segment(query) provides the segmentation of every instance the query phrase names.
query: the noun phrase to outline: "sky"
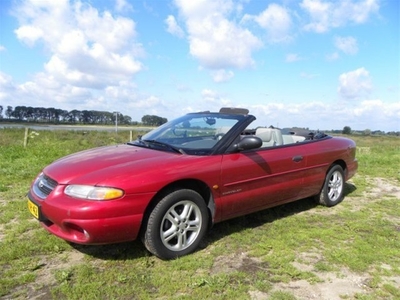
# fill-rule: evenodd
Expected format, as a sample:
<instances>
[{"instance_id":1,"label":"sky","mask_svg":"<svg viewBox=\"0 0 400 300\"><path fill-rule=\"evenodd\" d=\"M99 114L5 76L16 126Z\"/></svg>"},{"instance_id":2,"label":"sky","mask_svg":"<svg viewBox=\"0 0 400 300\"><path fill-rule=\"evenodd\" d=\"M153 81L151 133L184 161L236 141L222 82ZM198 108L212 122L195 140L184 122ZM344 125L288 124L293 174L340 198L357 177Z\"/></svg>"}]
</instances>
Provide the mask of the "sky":
<instances>
[{"instance_id":1,"label":"sky","mask_svg":"<svg viewBox=\"0 0 400 300\"><path fill-rule=\"evenodd\" d=\"M170 120L189 112L204 111L217 111L222 107L247 107L257 118L255 126L300 127L323 130L340 129L349 126L354 130L367 130L400 131L400 1L388 0L178 0L0 0L0 104L4 109L8 106L52 107L67 110L82 110L117 111L139 122L144 115L156 115Z\"/></svg>"}]
</instances>

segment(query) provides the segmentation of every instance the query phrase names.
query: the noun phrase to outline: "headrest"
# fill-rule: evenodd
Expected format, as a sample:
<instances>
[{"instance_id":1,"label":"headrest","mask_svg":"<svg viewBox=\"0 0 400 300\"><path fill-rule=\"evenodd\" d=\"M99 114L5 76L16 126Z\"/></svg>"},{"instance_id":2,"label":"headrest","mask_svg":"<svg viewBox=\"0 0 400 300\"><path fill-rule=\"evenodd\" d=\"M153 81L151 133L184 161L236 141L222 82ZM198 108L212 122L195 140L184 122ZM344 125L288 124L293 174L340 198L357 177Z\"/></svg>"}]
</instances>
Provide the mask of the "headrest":
<instances>
[{"instance_id":1,"label":"headrest","mask_svg":"<svg viewBox=\"0 0 400 300\"><path fill-rule=\"evenodd\" d=\"M272 136L272 129L268 128L257 128L256 131L255 135L260 138L261 138L263 142L269 142L271 140Z\"/></svg>"}]
</instances>

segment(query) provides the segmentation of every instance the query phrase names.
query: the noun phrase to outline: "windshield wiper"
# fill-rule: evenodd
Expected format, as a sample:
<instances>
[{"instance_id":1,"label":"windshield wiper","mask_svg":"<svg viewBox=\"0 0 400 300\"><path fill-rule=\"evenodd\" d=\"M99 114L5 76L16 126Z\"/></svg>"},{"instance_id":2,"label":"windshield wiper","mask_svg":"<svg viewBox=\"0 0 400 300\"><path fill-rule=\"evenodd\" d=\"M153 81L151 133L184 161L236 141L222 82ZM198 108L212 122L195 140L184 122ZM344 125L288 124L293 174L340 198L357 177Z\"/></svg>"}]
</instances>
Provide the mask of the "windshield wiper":
<instances>
[{"instance_id":1,"label":"windshield wiper","mask_svg":"<svg viewBox=\"0 0 400 300\"><path fill-rule=\"evenodd\" d=\"M149 143L150 144L160 146L163 148L167 148L175 152L183 154L187 154L183 151L183 149L175 147L169 144L155 140L141 140L140 138L139 142L142 143L146 144L150 147Z\"/></svg>"},{"instance_id":2,"label":"windshield wiper","mask_svg":"<svg viewBox=\"0 0 400 300\"><path fill-rule=\"evenodd\" d=\"M129 145L137 146L139 147L143 147L147 148L149 146L145 143L139 138L139 139L132 141L126 143Z\"/></svg>"}]
</instances>

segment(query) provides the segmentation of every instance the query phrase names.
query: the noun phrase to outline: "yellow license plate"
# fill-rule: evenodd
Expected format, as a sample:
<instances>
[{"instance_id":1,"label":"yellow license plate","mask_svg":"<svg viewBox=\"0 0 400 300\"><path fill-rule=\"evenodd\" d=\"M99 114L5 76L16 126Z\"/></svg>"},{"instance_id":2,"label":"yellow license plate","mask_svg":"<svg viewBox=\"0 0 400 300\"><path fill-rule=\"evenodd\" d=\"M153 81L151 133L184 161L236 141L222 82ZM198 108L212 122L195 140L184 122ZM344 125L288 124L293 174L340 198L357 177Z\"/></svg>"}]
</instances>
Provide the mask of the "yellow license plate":
<instances>
[{"instance_id":1,"label":"yellow license plate","mask_svg":"<svg viewBox=\"0 0 400 300\"><path fill-rule=\"evenodd\" d=\"M39 208L36 204L29 200L28 201L28 208L31 214L37 219L39 219Z\"/></svg>"}]
</instances>

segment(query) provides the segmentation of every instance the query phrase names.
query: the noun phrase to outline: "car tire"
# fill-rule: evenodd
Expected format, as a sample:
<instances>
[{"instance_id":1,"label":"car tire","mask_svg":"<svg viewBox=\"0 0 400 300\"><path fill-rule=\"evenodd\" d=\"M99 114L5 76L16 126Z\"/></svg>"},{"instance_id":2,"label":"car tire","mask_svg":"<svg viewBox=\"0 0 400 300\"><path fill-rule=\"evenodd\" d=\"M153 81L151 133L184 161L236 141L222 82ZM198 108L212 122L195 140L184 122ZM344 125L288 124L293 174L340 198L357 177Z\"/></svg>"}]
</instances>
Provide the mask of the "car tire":
<instances>
[{"instance_id":1,"label":"car tire","mask_svg":"<svg viewBox=\"0 0 400 300\"><path fill-rule=\"evenodd\" d=\"M340 165L333 165L329 170L327 174L322 188L320 193L316 197L317 202L322 205L330 207L335 205L339 203L343 200L344 194L344 182L345 184L344 171Z\"/></svg>"},{"instance_id":2,"label":"car tire","mask_svg":"<svg viewBox=\"0 0 400 300\"><path fill-rule=\"evenodd\" d=\"M207 207L203 198L195 191L186 189L182 189L171 192L161 199L150 212L142 239L146 248L153 254L162 259L174 259L189 254L196 250L207 231L209 217Z\"/></svg>"}]
</instances>

